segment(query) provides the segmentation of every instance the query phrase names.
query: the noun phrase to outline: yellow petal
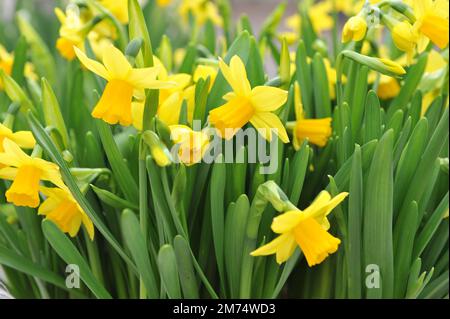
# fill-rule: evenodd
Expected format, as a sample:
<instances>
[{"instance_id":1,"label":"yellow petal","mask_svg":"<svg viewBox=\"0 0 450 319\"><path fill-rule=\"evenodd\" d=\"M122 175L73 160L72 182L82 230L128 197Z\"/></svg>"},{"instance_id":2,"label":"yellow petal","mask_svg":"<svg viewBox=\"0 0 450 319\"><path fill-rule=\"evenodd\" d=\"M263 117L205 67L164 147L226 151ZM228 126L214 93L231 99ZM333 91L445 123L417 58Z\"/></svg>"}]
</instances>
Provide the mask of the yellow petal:
<instances>
[{"instance_id":1,"label":"yellow petal","mask_svg":"<svg viewBox=\"0 0 450 319\"><path fill-rule=\"evenodd\" d=\"M124 55L120 50L115 47L111 45L109 48L104 51L103 58L103 63L109 73L110 79L119 79L126 80L132 68L130 64Z\"/></svg>"},{"instance_id":2,"label":"yellow petal","mask_svg":"<svg viewBox=\"0 0 450 319\"><path fill-rule=\"evenodd\" d=\"M0 163L10 166L19 166L30 158L26 153L22 151L18 145L6 137L3 142L4 154L0 154L4 156L0 157Z\"/></svg>"},{"instance_id":3,"label":"yellow petal","mask_svg":"<svg viewBox=\"0 0 450 319\"><path fill-rule=\"evenodd\" d=\"M286 130L278 116L272 113L268 112L255 113L255 114L250 121L254 127L258 129L261 134L268 140L271 141L272 135L272 131L274 131L282 141L284 143L289 143L289 138L287 134Z\"/></svg>"},{"instance_id":4,"label":"yellow petal","mask_svg":"<svg viewBox=\"0 0 450 319\"><path fill-rule=\"evenodd\" d=\"M14 140L20 147L29 149L34 147L36 143L36 142L32 133L28 131L18 131L13 134L13 138Z\"/></svg>"},{"instance_id":5,"label":"yellow petal","mask_svg":"<svg viewBox=\"0 0 450 319\"><path fill-rule=\"evenodd\" d=\"M136 89L162 89L173 88L177 83L171 82L155 80L157 76L159 68L155 67L150 68L131 69L128 75L126 80Z\"/></svg>"},{"instance_id":6,"label":"yellow petal","mask_svg":"<svg viewBox=\"0 0 450 319\"><path fill-rule=\"evenodd\" d=\"M267 244L251 252L251 256L265 256L277 253L277 262L280 264L288 259L292 253L289 256L289 252L293 252L292 248L293 244L295 249L295 239L291 233L287 233L279 236ZM278 253L280 250L281 254Z\"/></svg>"},{"instance_id":7,"label":"yellow petal","mask_svg":"<svg viewBox=\"0 0 450 319\"><path fill-rule=\"evenodd\" d=\"M238 88L238 92L241 92L241 94L246 96L250 94L251 90L251 87L247 77L247 73L244 64L239 56L236 55L232 57L230 64L230 68L234 78L235 83L232 86Z\"/></svg>"},{"instance_id":8,"label":"yellow petal","mask_svg":"<svg viewBox=\"0 0 450 319\"><path fill-rule=\"evenodd\" d=\"M9 167L3 167L5 168L0 168L0 179L12 180L16 177L18 170L17 168ZM0 155L1 157L1 153Z\"/></svg>"},{"instance_id":9,"label":"yellow petal","mask_svg":"<svg viewBox=\"0 0 450 319\"><path fill-rule=\"evenodd\" d=\"M251 92L251 100L254 107L256 111L263 112L270 112L276 110L286 103L287 99L287 91L278 88L266 86L259 86L254 88Z\"/></svg>"},{"instance_id":10,"label":"yellow petal","mask_svg":"<svg viewBox=\"0 0 450 319\"><path fill-rule=\"evenodd\" d=\"M247 78L245 67L241 59L237 56L233 56L230 63L230 66L226 65L223 60L219 59L219 66L221 71L225 78L232 88L235 93L239 96L247 96L250 94L251 90L250 84Z\"/></svg>"},{"instance_id":11,"label":"yellow petal","mask_svg":"<svg viewBox=\"0 0 450 319\"><path fill-rule=\"evenodd\" d=\"M105 67L100 63L87 57L84 52L79 49L75 47L74 49L77 56L80 61L87 69L104 78L108 80L109 78L109 74Z\"/></svg>"},{"instance_id":12,"label":"yellow petal","mask_svg":"<svg viewBox=\"0 0 450 319\"><path fill-rule=\"evenodd\" d=\"M272 223L271 228L275 233L279 233L279 234L288 232L295 228L300 221L304 218L304 214L301 211L297 210L299 211L292 210L294 211L289 211L282 214L274 218Z\"/></svg>"},{"instance_id":13,"label":"yellow petal","mask_svg":"<svg viewBox=\"0 0 450 319\"><path fill-rule=\"evenodd\" d=\"M89 217L83 212L82 212L81 216L81 220L88 234L90 239L93 240L94 238L94 232L95 232L93 223Z\"/></svg>"},{"instance_id":14,"label":"yellow petal","mask_svg":"<svg viewBox=\"0 0 450 319\"><path fill-rule=\"evenodd\" d=\"M168 125L178 124L183 100L181 96L180 92L175 92L168 97L159 107L157 112L158 116L162 121Z\"/></svg>"}]
</instances>

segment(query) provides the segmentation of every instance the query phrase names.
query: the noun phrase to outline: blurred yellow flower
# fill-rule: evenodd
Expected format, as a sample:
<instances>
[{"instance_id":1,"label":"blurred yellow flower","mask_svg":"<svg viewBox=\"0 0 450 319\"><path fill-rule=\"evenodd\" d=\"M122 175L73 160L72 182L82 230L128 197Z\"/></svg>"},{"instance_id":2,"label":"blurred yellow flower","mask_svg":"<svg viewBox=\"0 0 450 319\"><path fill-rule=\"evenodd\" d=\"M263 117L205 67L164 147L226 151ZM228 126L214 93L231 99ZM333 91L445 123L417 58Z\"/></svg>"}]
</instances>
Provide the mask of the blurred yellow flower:
<instances>
[{"instance_id":1,"label":"blurred yellow flower","mask_svg":"<svg viewBox=\"0 0 450 319\"><path fill-rule=\"evenodd\" d=\"M365 19L360 16L353 16L346 22L343 29L342 38L342 42L345 43L352 41L358 42L364 39L367 31L367 23Z\"/></svg>"},{"instance_id":2,"label":"blurred yellow flower","mask_svg":"<svg viewBox=\"0 0 450 319\"><path fill-rule=\"evenodd\" d=\"M208 135L201 131L194 131L187 126L183 125L172 125L168 128L170 128L171 134L171 139L174 143L179 145L178 154L180 161L186 165L189 166L193 165L201 161L202 158L208 148L209 143L209 139Z\"/></svg>"},{"instance_id":3,"label":"blurred yellow flower","mask_svg":"<svg viewBox=\"0 0 450 319\"><path fill-rule=\"evenodd\" d=\"M77 57L86 68L107 80L108 82L102 95L99 101L92 112L93 117L101 119L110 124L115 124L119 123L125 126L132 124L132 103L133 95L135 90L168 88L173 87L174 83L160 81L156 79L159 71L159 67L143 68L137 69L132 67L122 52L113 46L111 46L104 52L103 59L103 64L89 58L79 49L75 49Z\"/></svg>"},{"instance_id":4,"label":"blurred yellow flower","mask_svg":"<svg viewBox=\"0 0 450 319\"><path fill-rule=\"evenodd\" d=\"M57 165L39 158L35 158L31 157L21 150L17 144L7 138L3 140L3 151L0 155L0 163L7 167L0 168L0 178L14 181L5 194L7 201L17 206L26 206L34 208L38 206L40 202L39 195L39 187L40 181L49 181L59 187L65 187Z\"/></svg>"},{"instance_id":5,"label":"blurred yellow flower","mask_svg":"<svg viewBox=\"0 0 450 319\"><path fill-rule=\"evenodd\" d=\"M379 80L378 84L377 93L378 97L383 100L386 100L394 98L399 94L400 90L400 85L397 79L383 74L378 75L375 71L369 74L368 83L374 83L379 75Z\"/></svg>"},{"instance_id":6,"label":"blurred yellow flower","mask_svg":"<svg viewBox=\"0 0 450 319\"><path fill-rule=\"evenodd\" d=\"M67 187L61 188L49 188L40 186L40 191L46 198L40 206L37 214L46 216L46 219L50 220L58 226L62 232L67 233L72 237L76 236L82 224L83 224L91 240L94 238L94 225L90 219L73 197L70 191Z\"/></svg>"},{"instance_id":7,"label":"blurred yellow flower","mask_svg":"<svg viewBox=\"0 0 450 319\"><path fill-rule=\"evenodd\" d=\"M320 147L324 147L327 144L328 140L332 133L332 129L331 124L332 120L330 117L321 119L305 119L303 107L301 100L301 93L299 84L296 81L294 88L294 98L296 119L297 119L293 132L293 146L297 151L300 147L302 142L306 139L311 143L316 145Z\"/></svg>"},{"instance_id":8,"label":"blurred yellow flower","mask_svg":"<svg viewBox=\"0 0 450 319\"><path fill-rule=\"evenodd\" d=\"M276 261L280 264L288 260L292 255L297 245L299 246L305 257L307 262L310 267L321 263L331 254L337 251L340 241L339 239L331 235L328 231L330 227L327 217L331 211L343 201L348 195L348 193L341 193L334 198L326 191L322 191L312 203L309 207L304 210L296 210L288 211L274 218L271 227L273 231L279 235L274 240L252 252L251 256L263 256L276 254Z\"/></svg>"},{"instance_id":9,"label":"blurred yellow flower","mask_svg":"<svg viewBox=\"0 0 450 319\"><path fill-rule=\"evenodd\" d=\"M190 13L195 19L195 21L198 26L202 26L209 19L214 24L220 27L223 23L221 16L220 16L216 5L212 2L208 0L182 0L182 1L178 9L179 13L187 23L189 20Z\"/></svg>"},{"instance_id":10,"label":"blurred yellow flower","mask_svg":"<svg viewBox=\"0 0 450 319\"><path fill-rule=\"evenodd\" d=\"M14 62L14 58L13 54L7 52L7 51L0 43L0 70L3 70L7 75L11 75ZM37 80L37 76L34 72L34 67L31 63L27 62L24 69L24 74L28 79ZM0 90L4 89L3 88L3 84L1 78L0 80Z\"/></svg>"},{"instance_id":11,"label":"blurred yellow flower","mask_svg":"<svg viewBox=\"0 0 450 319\"><path fill-rule=\"evenodd\" d=\"M412 6L416 20L414 24L414 29L419 33L418 46L419 52L423 52L426 48L430 40L441 49L443 49L448 46L449 38L449 0L409 0L409 2Z\"/></svg>"},{"instance_id":12,"label":"blurred yellow flower","mask_svg":"<svg viewBox=\"0 0 450 319\"><path fill-rule=\"evenodd\" d=\"M83 32L84 24L81 18L77 6L71 5L67 7L65 14L60 8L55 8L55 13L58 19L61 24L59 31L59 37L56 43L56 47L62 56L69 61L75 59L75 55L74 46L84 50L84 46L85 30Z\"/></svg>"},{"instance_id":13,"label":"blurred yellow flower","mask_svg":"<svg viewBox=\"0 0 450 319\"><path fill-rule=\"evenodd\" d=\"M230 139L235 135L237 131L249 122L270 142L272 138L272 129L276 130L276 133L283 142L287 143L289 139L283 124L276 114L271 113L284 105L287 99L287 92L278 88L266 86L258 86L252 89L248 80L245 66L239 56L233 56L229 67L223 60L219 59L219 66L223 75L234 91L223 96L227 103L210 111L209 116L209 120L215 127L223 138Z\"/></svg>"},{"instance_id":14,"label":"blurred yellow flower","mask_svg":"<svg viewBox=\"0 0 450 319\"><path fill-rule=\"evenodd\" d=\"M121 23L126 24L127 24L129 20L128 13L128 0L99 0L100 4L110 11Z\"/></svg>"}]
</instances>

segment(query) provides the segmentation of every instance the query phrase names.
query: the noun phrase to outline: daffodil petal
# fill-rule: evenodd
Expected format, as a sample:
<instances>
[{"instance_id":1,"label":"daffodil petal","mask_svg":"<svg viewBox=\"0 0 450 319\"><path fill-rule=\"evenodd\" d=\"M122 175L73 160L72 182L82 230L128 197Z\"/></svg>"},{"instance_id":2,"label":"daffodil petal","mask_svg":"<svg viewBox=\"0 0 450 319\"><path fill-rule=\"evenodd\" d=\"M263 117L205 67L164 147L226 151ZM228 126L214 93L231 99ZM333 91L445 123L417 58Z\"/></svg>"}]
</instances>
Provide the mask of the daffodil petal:
<instances>
[{"instance_id":1,"label":"daffodil petal","mask_svg":"<svg viewBox=\"0 0 450 319\"><path fill-rule=\"evenodd\" d=\"M27 148L28 149L32 148L35 146L36 142L32 133L28 131L18 131L13 134L14 141L20 146L23 148Z\"/></svg>"},{"instance_id":2,"label":"daffodil petal","mask_svg":"<svg viewBox=\"0 0 450 319\"><path fill-rule=\"evenodd\" d=\"M271 141L271 135L273 129L281 140L285 143L289 143L289 138L287 134L286 130L278 116L272 113L268 112L260 112L262 113L257 113L252 117L250 121L260 132L267 140Z\"/></svg>"},{"instance_id":3,"label":"daffodil petal","mask_svg":"<svg viewBox=\"0 0 450 319\"><path fill-rule=\"evenodd\" d=\"M234 82L232 86L238 94L245 96L249 95L251 91L251 87L249 81L247 77L247 73L244 64L239 56L236 55L231 58L230 64L230 68L233 75Z\"/></svg>"},{"instance_id":4,"label":"daffodil petal","mask_svg":"<svg viewBox=\"0 0 450 319\"><path fill-rule=\"evenodd\" d=\"M5 167L0 169L0 177L1 179L12 180L16 177L18 170L17 168L11 167ZM1 153L0 156L2 155Z\"/></svg>"},{"instance_id":5,"label":"daffodil petal","mask_svg":"<svg viewBox=\"0 0 450 319\"><path fill-rule=\"evenodd\" d=\"M75 47L74 48L76 55L80 61L87 69L103 78L108 80L109 78L109 74L106 68L100 63L92 59L88 58L84 52L79 49Z\"/></svg>"},{"instance_id":6,"label":"daffodil petal","mask_svg":"<svg viewBox=\"0 0 450 319\"><path fill-rule=\"evenodd\" d=\"M123 53L117 48L112 45L109 48L104 50L103 57L103 63L112 79L119 79L126 80L129 73L132 68L130 64Z\"/></svg>"},{"instance_id":7,"label":"daffodil petal","mask_svg":"<svg viewBox=\"0 0 450 319\"><path fill-rule=\"evenodd\" d=\"M251 99L253 107L259 112L271 112L276 110L286 103L287 99L287 91L278 88L267 86L259 86L254 88L251 92Z\"/></svg>"},{"instance_id":8,"label":"daffodil petal","mask_svg":"<svg viewBox=\"0 0 450 319\"><path fill-rule=\"evenodd\" d=\"M274 218L272 223L271 228L274 232L279 234L288 232L294 228L295 228L298 223L304 218L304 214L300 211L298 211L292 210L294 211L289 211L282 214Z\"/></svg>"}]
</instances>

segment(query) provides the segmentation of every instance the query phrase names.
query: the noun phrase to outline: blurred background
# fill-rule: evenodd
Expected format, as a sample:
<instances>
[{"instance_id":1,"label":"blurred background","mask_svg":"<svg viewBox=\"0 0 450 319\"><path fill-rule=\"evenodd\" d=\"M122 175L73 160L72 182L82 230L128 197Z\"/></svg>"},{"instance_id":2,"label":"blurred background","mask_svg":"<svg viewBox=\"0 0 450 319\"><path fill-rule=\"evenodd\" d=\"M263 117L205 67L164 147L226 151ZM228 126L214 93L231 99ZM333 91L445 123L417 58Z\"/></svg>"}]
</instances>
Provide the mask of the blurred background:
<instances>
[{"instance_id":1,"label":"blurred background","mask_svg":"<svg viewBox=\"0 0 450 319\"><path fill-rule=\"evenodd\" d=\"M284 1L278 0L231 0L234 18L237 19L244 13L248 15L257 33L263 21L274 8L278 4ZM0 18L4 20L10 20L13 18L16 4L18 0L0 0ZM66 1L50 0L26 0L38 3L37 7L43 10L43 12L51 12L55 4L60 4ZM286 15L292 15L296 10L296 6L297 0L288 0L288 7L286 11Z\"/></svg>"}]
</instances>

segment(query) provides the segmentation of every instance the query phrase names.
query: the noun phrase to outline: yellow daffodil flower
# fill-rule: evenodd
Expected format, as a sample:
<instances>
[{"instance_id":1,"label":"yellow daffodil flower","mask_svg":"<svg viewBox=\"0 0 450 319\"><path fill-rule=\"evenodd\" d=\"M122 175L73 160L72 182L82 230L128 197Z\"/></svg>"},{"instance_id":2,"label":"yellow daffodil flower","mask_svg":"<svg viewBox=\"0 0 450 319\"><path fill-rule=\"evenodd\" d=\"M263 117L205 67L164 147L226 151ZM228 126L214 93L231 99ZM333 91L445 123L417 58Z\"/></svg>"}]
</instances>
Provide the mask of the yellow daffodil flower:
<instances>
[{"instance_id":1,"label":"yellow daffodil flower","mask_svg":"<svg viewBox=\"0 0 450 319\"><path fill-rule=\"evenodd\" d=\"M441 49L443 49L448 46L449 40L449 0L410 0L416 20L414 24L414 29L419 33L418 46L419 52L423 52L426 48L430 40Z\"/></svg>"},{"instance_id":2,"label":"yellow daffodil flower","mask_svg":"<svg viewBox=\"0 0 450 319\"><path fill-rule=\"evenodd\" d=\"M12 141L17 144L20 148L30 149L34 147L36 142L34 138L32 133L29 131L21 131L13 132L12 130L0 123L0 153L4 152L3 143L4 139L8 139Z\"/></svg>"},{"instance_id":3,"label":"yellow daffodil flower","mask_svg":"<svg viewBox=\"0 0 450 319\"><path fill-rule=\"evenodd\" d=\"M5 194L7 201L17 206L26 206L34 208L38 206L40 202L39 195L39 187L40 181L49 181L59 187L65 187L57 165L39 158L35 158L31 157L21 150L19 146L6 137L3 142L3 147L4 151L0 154L0 164L7 166L0 169L0 178L14 181Z\"/></svg>"},{"instance_id":4,"label":"yellow daffodil flower","mask_svg":"<svg viewBox=\"0 0 450 319\"><path fill-rule=\"evenodd\" d=\"M189 19L189 14L193 15L198 26L202 26L208 19L212 21L216 26L222 26L223 22L221 16L219 15L217 7L214 3L207 0L183 0L178 9L179 13L187 23Z\"/></svg>"},{"instance_id":5,"label":"yellow daffodil flower","mask_svg":"<svg viewBox=\"0 0 450 319\"><path fill-rule=\"evenodd\" d=\"M13 54L9 53L1 44L0 46L0 69L4 71L7 75L11 75L14 62L14 58ZM32 80L37 80L37 76L34 72L34 66L30 63L27 62L25 65L24 72L25 77ZM0 90L4 89L3 88L3 84L1 78L0 80Z\"/></svg>"},{"instance_id":6,"label":"yellow daffodil flower","mask_svg":"<svg viewBox=\"0 0 450 319\"><path fill-rule=\"evenodd\" d=\"M101 119L110 124L115 124L119 123L125 127L133 123L131 106L134 90L155 89L168 88L173 86L173 83L160 81L156 79L158 72L158 67L136 69L132 67L122 52L113 46L104 52L103 59L103 64L89 58L80 50L75 48L76 55L80 61L86 68L107 80L108 82L102 95L98 103L92 112L93 117Z\"/></svg>"},{"instance_id":7,"label":"yellow daffodil flower","mask_svg":"<svg viewBox=\"0 0 450 319\"><path fill-rule=\"evenodd\" d=\"M187 126L181 125L173 125L169 126L171 133L171 138L174 143L179 145L178 155L181 162L185 164L186 166L190 166L200 162L208 148L209 143L209 139L208 135L203 132L198 132L193 130Z\"/></svg>"},{"instance_id":8,"label":"yellow daffodil flower","mask_svg":"<svg viewBox=\"0 0 450 319\"><path fill-rule=\"evenodd\" d=\"M276 261L280 264L288 260L292 255L297 245L299 246L305 257L307 262L310 267L321 263L331 254L337 251L340 241L339 239L331 235L328 231L330 227L327 217L327 215L347 197L349 193L341 193L333 198L327 191L322 191L308 208L304 210L296 210L288 211L274 218L271 227L273 231L279 235L274 240L252 252L251 256L263 256L276 254Z\"/></svg>"},{"instance_id":9,"label":"yellow daffodil flower","mask_svg":"<svg viewBox=\"0 0 450 319\"><path fill-rule=\"evenodd\" d=\"M84 50L84 43L85 33L83 30L84 24L80 16L78 11L78 7L74 6L68 6L65 13L59 8L55 8L55 13L61 25L59 32L59 37L56 43L56 47L61 55L62 56L69 61L75 58L74 46Z\"/></svg>"},{"instance_id":10,"label":"yellow daffodil flower","mask_svg":"<svg viewBox=\"0 0 450 319\"><path fill-rule=\"evenodd\" d=\"M129 20L128 11L128 0L99 0L100 4L110 11L121 23L126 24L127 24Z\"/></svg>"},{"instance_id":11,"label":"yellow daffodil flower","mask_svg":"<svg viewBox=\"0 0 450 319\"><path fill-rule=\"evenodd\" d=\"M210 80L209 90L211 90L212 86L213 86L218 73L218 69L215 67L207 65L198 65L194 71L193 80L196 84L200 79L202 79L206 80L209 76Z\"/></svg>"},{"instance_id":12,"label":"yellow daffodil flower","mask_svg":"<svg viewBox=\"0 0 450 319\"><path fill-rule=\"evenodd\" d=\"M352 41L358 42L364 39L368 28L366 20L363 17L359 16L353 16L346 22L343 29L342 38L342 42L345 43Z\"/></svg>"},{"instance_id":13,"label":"yellow daffodil flower","mask_svg":"<svg viewBox=\"0 0 450 319\"><path fill-rule=\"evenodd\" d=\"M290 142L283 124L276 114L272 113L284 105L287 99L287 92L278 88L266 86L258 86L252 89L249 82L244 64L239 56L233 56L229 67L223 60L219 59L219 66L223 75L234 91L223 96L227 103L209 112L209 120L219 132L220 135L226 139L231 139L236 133L240 129L249 122L269 141L272 139L272 129L275 129L277 134L284 143Z\"/></svg>"},{"instance_id":14,"label":"yellow daffodil flower","mask_svg":"<svg viewBox=\"0 0 450 319\"><path fill-rule=\"evenodd\" d=\"M67 233L72 237L76 236L82 224L83 224L91 240L94 238L94 225L90 219L73 197L70 191L67 187L61 188L49 188L40 186L41 192L46 198L40 206L37 214L46 216L46 219L50 220L58 226L62 232Z\"/></svg>"},{"instance_id":15,"label":"yellow daffodil flower","mask_svg":"<svg viewBox=\"0 0 450 319\"><path fill-rule=\"evenodd\" d=\"M297 151L300 147L302 142L306 139L311 143L316 145L320 147L324 147L327 144L328 140L332 133L332 129L331 124L332 120L330 117L321 119L305 119L304 112L301 100L301 94L299 85L296 81L294 88L295 96L294 95L295 111L297 120L295 126L293 130L293 146Z\"/></svg>"}]
</instances>

